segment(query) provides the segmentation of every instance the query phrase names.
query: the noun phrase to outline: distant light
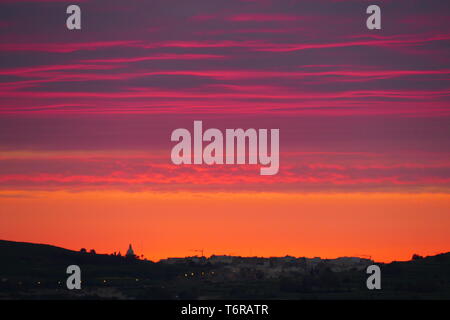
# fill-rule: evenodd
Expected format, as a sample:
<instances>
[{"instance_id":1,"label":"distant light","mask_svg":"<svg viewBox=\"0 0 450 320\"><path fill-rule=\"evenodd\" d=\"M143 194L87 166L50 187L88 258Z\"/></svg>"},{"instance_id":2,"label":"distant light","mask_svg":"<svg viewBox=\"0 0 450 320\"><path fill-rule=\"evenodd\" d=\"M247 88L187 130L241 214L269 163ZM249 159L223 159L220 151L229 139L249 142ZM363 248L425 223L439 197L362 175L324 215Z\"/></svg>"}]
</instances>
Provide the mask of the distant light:
<instances>
[{"instance_id":1,"label":"distant light","mask_svg":"<svg viewBox=\"0 0 450 320\"><path fill-rule=\"evenodd\" d=\"M187 274L183 275L186 277L189 275Z\"/></svg>"},{"instance_id":2,"label":"distant light","mask_svg":"<svg viewBox=\"0 0 450 320\"><path fill-rule=\"evenodd\" d=\"M104 280L103 279L103 283L106 283L108 281Z\"/></svg>"},{"instance_id":3,"label":"distant light","mask_svg":"<svg viewBox=\"0 0 450 320\"><path fill-rule=\"evenodd\" d=\"M138 278L134 279L136 280L136 282L140 280Z\"/></svg>"},{"instance_id":4,"label":"distant light","mask_svg":"<svg viewBox=\"0 0 450 320\"><path fill-rule=\"evenodd\" d=\"M191 273L191 276L194 276L194 273Z\"/></svg>"},{"instance_id":5,"label":"distant light","mask_svg":"<svg viewBox=\"0 0 450 320\"><path fill-rule=\"evenodd\" d=\"M36 283L39 285L42 283L39 281Z\"/></svg>"}]
</instances>

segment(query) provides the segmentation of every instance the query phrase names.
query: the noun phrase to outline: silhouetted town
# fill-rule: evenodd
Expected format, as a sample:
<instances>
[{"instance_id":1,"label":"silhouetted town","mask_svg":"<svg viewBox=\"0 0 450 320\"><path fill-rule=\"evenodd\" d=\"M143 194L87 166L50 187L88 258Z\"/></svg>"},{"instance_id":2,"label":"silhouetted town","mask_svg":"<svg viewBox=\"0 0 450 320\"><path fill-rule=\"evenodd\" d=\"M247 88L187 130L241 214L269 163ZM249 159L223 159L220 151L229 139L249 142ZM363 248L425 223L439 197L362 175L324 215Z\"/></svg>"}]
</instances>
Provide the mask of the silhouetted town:
<instances>
[{"instance_id":1,"label":"silhouetted town","mask_svg":"<svg viewBox=\"0 0 450 320\"><path fill-rule=\"evenodd\" d=\"M209 265L221 267L221 276L224 278L232 278L237 279L246 273L247 277L253 275L255 279L272 278L279 278L291 274L300 274L304 275L309 274L317 268L327 267L333 272L339 272L351 270L362 270L374 262L370 259L355 257L342 257L334 259L321 259L320 257L310 258L303 257L299 258L290 256L265 258L263 257L247 257L223 255L213 255L209 258L196 256L181 258L171 258L160 260L160 263L171 265L193 265L202 266ZM189 274L184 275L189 277Z\"/></svg>"},{"instance_id":2,"label":"silhouetted town","mask_svg":"<svg viewBox=\"0 0 450 320\"><path fill-rule=\"evenodd\" d=\"M378 263L367 257L344 257L330 259L284 256L286 257L245 257L226 255L196 256L163 259L158 262L152 262L137 254L131 243L125 253L99 254L95 249L74 251L48 245L4 241L0 241L0 253L2 257L0 272L0 299L218 299L397 299L402 298L415 299L450 298L450 253L427 257L414 255L410 261L387 263ZM374 263L381 267L382 275L382 290L368 291L366 284L367 277L366 268ZM69 265L78 265L82 271L82 290L68 290L66 283L67 275L66 270Z\"/></svg>"}]
</instances>

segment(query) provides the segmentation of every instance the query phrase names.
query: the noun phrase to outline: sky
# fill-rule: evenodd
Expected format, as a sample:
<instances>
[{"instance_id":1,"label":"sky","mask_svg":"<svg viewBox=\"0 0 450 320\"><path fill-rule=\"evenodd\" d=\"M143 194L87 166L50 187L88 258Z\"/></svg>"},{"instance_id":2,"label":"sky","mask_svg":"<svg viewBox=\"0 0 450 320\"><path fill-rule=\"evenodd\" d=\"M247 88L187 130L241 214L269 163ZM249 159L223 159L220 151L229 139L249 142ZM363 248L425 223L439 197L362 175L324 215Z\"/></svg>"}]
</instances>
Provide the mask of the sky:
<instances>
[{"instance_id":1,"label":"sky","mask_svg":"<svg viewBox=\"0 0 450 320\"><path fill-rule=\"evenodd\" d=\"M39 0L0 0L0 233L0 239L48 243L76 250L83 247L105 253L124 251L131 242L136 252L154 260L172 256L196 255L201 248L206 255L221 254L271 256L289 255L327 258L362 255L381 261L408 260L414 253L428 255L450 251L450 44L449 1L440 0L416 0L380 1L382 30L368 30L366 9L373 1L353 0L235 0L145 1L91 0L79 1ZM171 163L171 132L179 127L193 130L193 120L203 120L203 128L280 128L280 172L273 176L261 176L257 165L176 166ZM81 30L66 29L66 7L72 3L81 6Z\"/></svg>"}]
</instances>

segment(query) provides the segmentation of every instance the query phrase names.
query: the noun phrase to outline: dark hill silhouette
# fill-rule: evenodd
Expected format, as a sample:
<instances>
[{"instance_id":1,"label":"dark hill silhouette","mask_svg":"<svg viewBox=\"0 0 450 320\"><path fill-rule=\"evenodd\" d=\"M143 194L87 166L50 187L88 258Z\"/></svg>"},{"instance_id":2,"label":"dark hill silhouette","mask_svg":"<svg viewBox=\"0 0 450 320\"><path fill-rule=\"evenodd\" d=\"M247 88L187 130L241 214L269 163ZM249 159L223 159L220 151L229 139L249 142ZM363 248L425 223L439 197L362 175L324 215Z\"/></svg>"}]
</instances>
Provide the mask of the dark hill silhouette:
<instances>
[{"instance_id":1,"label":"dark hill silhouette","mask_svg":"<svg viewBox=\"0 0 450 320\"><path fill-rule=\"evenodd\" d=\"M324 259L314 270L305 271L301 268L283 273L278 277L266 277L261 269L256 269L250 265L232 266L240 269L236 272L221 264L214 265L210 263L196 264L188 261L173 265L109 255L75 251L49 245L7 241L0 240L0 299L111 299L111 292L119 299L212 299L401 299L450 299L450 252L428 257L415 256L411 261L393 262L388 264L378 263L382 272L382 290L369 291L366 286L367 275L364 269L348 269L340 271L333 271ZM65 286L67 265L80 265L82 272L82 291L69 291ZM274 270L269 265L267 274ZM292 268L292 264L286 264L286 268Z\"/></svg>"},{"instance_id":2,"label":"dark hill silhouette","mask_svg":"<svg viewBox=\"0 0 450 320\"><path fill-rule=\"evenodd\" d=\"M0 273L3 277L8 276L25 276L28 278L62 279L66 277L65 271L67 266L75 264L81 266L85 278L127 276L131 277L150 276L166 278L180 273L174 268L163 267L150 261L139 260L105 254L96 254L85 252L74 251L50 245L8 241L0 240L0 255L2 259L0 266Z\"/></svg>"}]
</instances>

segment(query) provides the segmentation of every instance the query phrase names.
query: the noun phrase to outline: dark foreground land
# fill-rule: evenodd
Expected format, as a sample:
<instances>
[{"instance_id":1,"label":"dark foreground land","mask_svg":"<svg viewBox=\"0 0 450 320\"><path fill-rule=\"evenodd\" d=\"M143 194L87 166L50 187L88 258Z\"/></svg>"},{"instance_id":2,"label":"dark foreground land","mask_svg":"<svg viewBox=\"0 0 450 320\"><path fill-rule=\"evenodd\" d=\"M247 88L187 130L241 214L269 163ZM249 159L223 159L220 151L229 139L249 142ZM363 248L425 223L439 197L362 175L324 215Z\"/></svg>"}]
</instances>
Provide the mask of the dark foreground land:
<instances>
[{"instance_id":1,"label":"dark foreground land","mask_svg":"<svg viewBox=\"0 0 450 320\"><path fill-rule=\"evenodd\" d=\"M236 258L230 263L212 263L207 259L185 259L174 263L154 262L116 256L78 252L47 245L4 241L0 241L0 299L450 299L450 253L417 259L405 262L395 262L387 264L375 263L381 267L382 290L368 290L366 286L366 266L374 262L363 259L357 264L342 264L342 260L316 260L313 265L304 258L287 259L283 258ZM66 268L70 265L79 265L82 271L82 290L68 290L66 286Z\"/></svg>"}]
</instances>

